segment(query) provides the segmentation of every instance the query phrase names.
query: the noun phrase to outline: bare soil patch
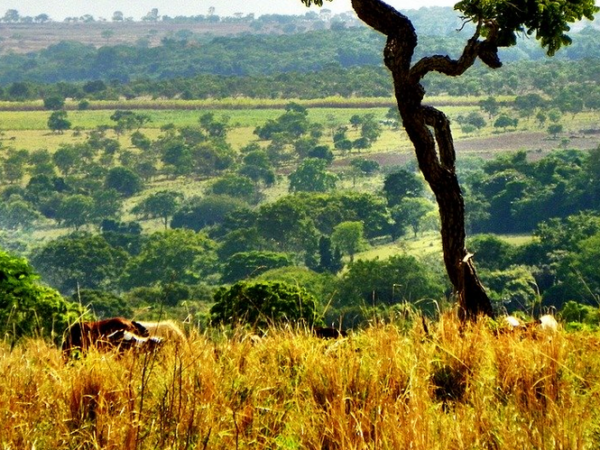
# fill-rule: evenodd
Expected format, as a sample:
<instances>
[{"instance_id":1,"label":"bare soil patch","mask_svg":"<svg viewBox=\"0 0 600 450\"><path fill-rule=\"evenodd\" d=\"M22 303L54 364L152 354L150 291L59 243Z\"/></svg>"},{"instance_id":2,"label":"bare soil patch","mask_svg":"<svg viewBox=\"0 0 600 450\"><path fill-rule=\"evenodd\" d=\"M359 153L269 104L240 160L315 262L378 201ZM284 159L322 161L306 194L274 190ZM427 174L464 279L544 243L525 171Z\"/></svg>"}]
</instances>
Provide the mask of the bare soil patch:
<instances>
[{"instance_id":1,"label":"bare soil patch","mask_svg":"<svg viewBox=\"0 0 600 450\"><path fill-rule=\"evenodd\" d=\"M533 160L538 159L552 151L561 147L561 139L551 139L546 132L508 132L490 136L455 140L455 146L458 157L474 156L486 159L494 159L499 152L524 150L528 152L529 158ZM376 161L382 166L398 165L402 166L415 158L412 147L409 151L403 146L393 151L373 153L365 153L363 157ZM600 145L600 133L583 133L573 134L566 136L569 140L566 147L583 150L588 150L596 148ZM338 161L340 165L344 165L348 162Z\"/></svg>"}]
</instances>

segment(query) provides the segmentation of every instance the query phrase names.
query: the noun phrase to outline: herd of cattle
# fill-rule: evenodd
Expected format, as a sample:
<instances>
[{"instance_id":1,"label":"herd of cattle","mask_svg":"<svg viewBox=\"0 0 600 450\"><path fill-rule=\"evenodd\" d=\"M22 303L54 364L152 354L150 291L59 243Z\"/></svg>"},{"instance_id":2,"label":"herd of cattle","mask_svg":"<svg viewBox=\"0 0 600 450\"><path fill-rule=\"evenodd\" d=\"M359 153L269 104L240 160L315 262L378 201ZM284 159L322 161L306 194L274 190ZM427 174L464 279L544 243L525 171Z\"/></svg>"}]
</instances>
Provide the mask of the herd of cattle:
<instances>
[{"instance_id":1,"label":"herd of cattle","mask_svg":"<svg viewBox=\"0 0 600 450\"><path fill-rule=\"evenodd\" d=\"M62 350L65 359L69 359L75 351L83 355L92 348L104 351L115 350L121 352L130 350L146 352L151 352L157 350L166 342L183 343L186 338L181 329L173 321L149 322L140 322L118 317L92 322L77 322L68 328L63 338ZM551 333L558 329L558 323L552 315L544 315L534 322L524 322L513 316L503 316L502 321L504 329L515 331L533 329ZM316 337L336 339L346 337L346 332L330 327L315 327L312 332Z\"/></svg>"}]
</instances>

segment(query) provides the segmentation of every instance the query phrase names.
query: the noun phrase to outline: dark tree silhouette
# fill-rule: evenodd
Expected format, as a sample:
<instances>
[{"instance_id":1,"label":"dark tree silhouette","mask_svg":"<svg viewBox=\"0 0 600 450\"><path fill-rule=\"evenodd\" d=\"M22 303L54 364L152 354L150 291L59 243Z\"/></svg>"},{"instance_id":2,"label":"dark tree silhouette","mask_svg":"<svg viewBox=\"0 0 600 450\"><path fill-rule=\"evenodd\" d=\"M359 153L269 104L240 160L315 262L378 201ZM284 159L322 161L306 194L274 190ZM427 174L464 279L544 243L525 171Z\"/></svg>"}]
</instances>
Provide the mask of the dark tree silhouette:
<instances>
[{"instance_id":1,"label":"dark tree silhouette","mask_svg":"<svg viewBox=\"0 0 600 450\"><path fill-rule=\"evenodd\" d=\"M517 33L533 34L551 56L563 45L568 45L572 40L565 34L569 29L568 23L585 17L591 20L598 8L594 6L594 0L562 0L548 5L545 0L516 0L509 2L485 2L478 0L464 0L454 5L466 22L472 22L475 26L474 34L466 43L461 56L457 59L442 55L427 56L413 63L417 39L415 28L408 17L380 0L352 0L352 7L362 21L387 37L383 58L393 77L394 91L403 125L414 147L420 169L433 192L439 205L443 251L446 270L458 297L460 318L472 320L481 315L493 315L491 303L480 281L465 243L465 207L455 168L455 151L449 120L443 112L422 102L426 91L420 81L431 71L451 76L460 76L479 59L493 70L502 66L498 56L498 48L515 45ZM307 6L314 4L322 7L323 0L300 0Z\"/></svg>"}]
</instances>

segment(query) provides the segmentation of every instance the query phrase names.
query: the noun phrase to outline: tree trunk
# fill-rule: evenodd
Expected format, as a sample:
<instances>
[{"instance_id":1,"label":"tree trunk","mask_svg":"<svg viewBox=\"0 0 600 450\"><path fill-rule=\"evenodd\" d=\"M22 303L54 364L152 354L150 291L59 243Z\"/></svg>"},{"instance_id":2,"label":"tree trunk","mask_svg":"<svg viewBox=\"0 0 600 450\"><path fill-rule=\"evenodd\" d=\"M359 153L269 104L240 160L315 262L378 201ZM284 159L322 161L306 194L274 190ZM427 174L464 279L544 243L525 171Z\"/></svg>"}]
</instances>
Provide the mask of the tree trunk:
<instances>
[{"instance_id":1,"label":"tree trunk","mask_svg":"<svg viewBox=\"0 0 600 450\"><path fill-rule=\"evenodd\" d=\"M478 277L465 244L465 220L464 201L455 170L455 151L449 121L441 111L421 103L425 93L420 81L427 73L433 70L453 76L458 76L471 66L478 56L491 66L500 62L494 59L494 44L487 41L478 41L478 32L468 42L460 59L455 61L445 56L435 56L424 58L411 67L412 59L417 42L415 30L408 18L380 0L352 0L352 4L359 17L366 23L387 36L387 42L384 51L384 62L392 74L396 99L405 130L414 146L419 167L435 196L438 204L441 221L441 233L445 267L458 298L459 306L459 315L462 320L473 320L482 315L493 316L491 303Z\"/></svg>"}]
</instances>

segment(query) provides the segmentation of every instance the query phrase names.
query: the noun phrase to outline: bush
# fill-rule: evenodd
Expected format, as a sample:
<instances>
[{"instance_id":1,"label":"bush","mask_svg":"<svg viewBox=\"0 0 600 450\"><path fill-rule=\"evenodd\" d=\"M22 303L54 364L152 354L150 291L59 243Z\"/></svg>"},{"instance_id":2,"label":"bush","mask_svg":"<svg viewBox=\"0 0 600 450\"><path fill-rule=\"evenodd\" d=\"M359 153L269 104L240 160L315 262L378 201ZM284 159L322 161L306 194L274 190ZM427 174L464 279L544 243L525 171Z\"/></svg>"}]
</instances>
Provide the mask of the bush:
<instances>
[{"instance_id":1,"label":"bush","mask_svg":"<svg viewBox=\"0 0 600 450\"><path fill-rule=\"evenodd\" d=\"M266 328L273 325L292 322L302 322L311 327L316 322L317 302L314 296L304 288L280 282L238 282L229 288L223 287L217 290L214 295L215 304L211 309L211 317L213 324L228 324L232 325L245 324L260 328Z\"/></svg>"},{"instance_id":2,"label":"bush","mask_svg":"<svg viewBox=\"0 0 600 450\"><path fill-rule=\"evenodd\" d=\"M58 340L69 323L73 322L82 312L77 305L68 302L55 290L38 283L38 276L26 260L7 253L0 249L0 332L4 338L9 337L12 341L25 336L35 336L50 337Z\"/></svg>"}]
</instances>

